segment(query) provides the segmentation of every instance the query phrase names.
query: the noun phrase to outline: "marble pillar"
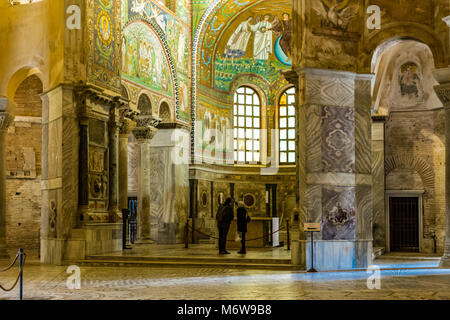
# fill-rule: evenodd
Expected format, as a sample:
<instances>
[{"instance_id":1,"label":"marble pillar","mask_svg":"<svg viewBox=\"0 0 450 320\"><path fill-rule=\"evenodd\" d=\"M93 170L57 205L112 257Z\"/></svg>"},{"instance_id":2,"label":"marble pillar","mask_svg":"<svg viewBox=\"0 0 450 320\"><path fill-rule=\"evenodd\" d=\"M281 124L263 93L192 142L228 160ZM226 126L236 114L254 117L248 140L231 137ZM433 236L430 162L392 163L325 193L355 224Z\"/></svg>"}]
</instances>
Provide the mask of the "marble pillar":
<instances>
[{"instance_id":1,"label":"marble pillar","mask_svg":"<svg viewBox=\"0 0 450 320\"><path fill-rule=\"evenodd\" d=\"M6 179L5 172L6 174L5 161L5 140L6 132L13 118L10 114L4 111L0 111L0 259L8 259L9 257L7 250L6 239Z\"/></svg>"},{"instance_id":2,"label":"marble pillar","mask_svg":"<svg viewBox=\"0 0 450 320\"><path fill-rule=\"evenodd\" d=\"M151 213L151 237L159 244L169 244L182 243L184 240L185 224L189 216L189 171L188 167L189 159L189 132L186 127L180 125L164 123L158 126L158 131L151 143L150 161L151 169L150 173L151 185L151 203L150 207Z\"/></svg>"},{"instance_id":3,"label":"marble pillar","mask_svg":"<svg viewBox=\"0 0 450 320\"><path fill-rule=\"evenodd\" d=\"M41 95L42 103L42 167L41 190L42 207L41 212L41 229L40 233L41 241L41 263L60 264L65 258L67 241L78 220L79 162L80 132L81 128L77 111L74 89L71 85L61 85Z\"/></svg>"},{"instance_id":4,"label":"marble pillar","mask_svg":"<svg viewBox=\"0 0 450 320\"><path fill-rule=\"evenodd\" d=\"M386 116L372 116L372 171L373 187L372 191L373 197L373 246L386 248L387 235L386 224L385 195L385 124Z\"/></svg>"},{"instance_id":5,"label":"marble pillar","mask_svg":"<svg viewBox=\"0 0 450 320\"><path fill-rule=\"evenodd\" d=\"M151 187L150 182L150 143L157 130L156 127L159 121L150 115L139 115L136 119L136 128L132 131L138 142L140 150L140 162L138 180L138 233L137 237L140 242L144 242L151 241L151 237L150 218L151 214L150 207L150 191Z\"/></svg>"},{"instance_id":6,"label":"marble pillar","mask_svg":"<svg viewBox=\"0 0 450 320\"><path fill-rule=\"evenodd\" d=\"M440 267L445 268L450 267L450 68L439 69L434 71L434 76L440 84L434 88L439 98L443 102L445 113L445 134L446 138L445 147L446 171L445 176L446 222L446 232L444 252L440 262Z\"/></svg>"},{"instance_id":7,"label":"marble pillar","mask_svg":"<svg viewBox=\"0 0 450 320\"><path fill-rule=\"evenodd\" d=\"M115 222L119 220L119 153L119 131L120 127L118 110L115 108L111 108L111 116L109 124L109 142L108 140L109 152L109 210L110 222Z\"/></svg>"},{"instance_id":8,"label":"marble pillar","mask_svg":"<svg viewBox=\"0 0 450 320\"><path fill-rule=\"evenodd\" d=\"M128 119L123 119L121 123L120 131L119 136L119 210L126 209L128 208L128 142L129 136L134 128L134 122Z\"/></svg>"},{"instance_id":9,"label":"marble pillar","mask_svg":"<svg viewBox=\"0 0 450 320\"><path fill-rule=\"evenodd\" d=\"M330 270L354 268L367 268L372 262L372 182L371 127L371 76L345 72L305 68L297 70L299 77L298 115L299 119L298 127L299 135L297 142L299 174L299 203L300 215L304 215L306 222L320 223L322 231L315 234L315 267L319 270ZM306 258L308 268L310 265L310 246L307 240L305 251L301 253Z\"/></svg>"}]
</instances>

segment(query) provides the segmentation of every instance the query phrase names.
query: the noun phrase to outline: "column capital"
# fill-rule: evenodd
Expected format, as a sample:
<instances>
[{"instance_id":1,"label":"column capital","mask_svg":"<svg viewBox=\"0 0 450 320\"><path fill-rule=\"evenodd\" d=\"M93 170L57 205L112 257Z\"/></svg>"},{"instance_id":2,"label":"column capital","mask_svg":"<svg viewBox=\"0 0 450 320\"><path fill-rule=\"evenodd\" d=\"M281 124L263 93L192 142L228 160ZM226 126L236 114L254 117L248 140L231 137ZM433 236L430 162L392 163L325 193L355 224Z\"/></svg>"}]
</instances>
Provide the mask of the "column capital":
<instances>
[{"instance_id":1,"label":"column capital","mask_svg":"<svg viewBox=\"0 0 450 320\"><path fill-rule=\"evenodd\" d=\"M149 141L153 138L157 131L157 127L161 121L161 119L154 117L151 115L139 115L136 119L136 127L133 131L133 133L140 144L144 142Z\"/></svg>"},{"instance_id":2,"label":"column capital","mask_svg":"<svg viewBox=\"0 0 450 320\"><path fill-rule=\"evenodd\" d=\"M9 113L4 111L0 111L0 132L6 131L11 123L12 123L13 117Z\"/></svg>"},{"instance_id":3,"label":"column capital","mask_svg":"<svg viewBox=\"0 0 450 320\"><path fill-rule=\"evenodd\" d=\"M127 137L132 133L136 126L136 123L133 121L127 118L122 118L120 124L120 135L123 136L127 136Z\"/></svg>"},{"instance_id":4,"label":"column capital","mask_svg":"<svg viewBox=\"0 0 450 320\"><path fill-rule=\"evenodd\" d=\"M128 136L133 130L136 126L136 125L135 121L138 115L138 111L131 109L129 105L125 105L120 108L119 107L120 121L120 135L124 135Z\"/></svg>"},{"instance_id":5,"label":"column capital","mask_svg":"<svg viewBox=\"0 0 450 320\"><path fill-rule=\"evenodd\" d=\"M450 82L448 83L447 83L440 85L434 87L436 93L438 97L441 101L446 109L449 108L450 108Z\"/></svg>"}]
</instances>

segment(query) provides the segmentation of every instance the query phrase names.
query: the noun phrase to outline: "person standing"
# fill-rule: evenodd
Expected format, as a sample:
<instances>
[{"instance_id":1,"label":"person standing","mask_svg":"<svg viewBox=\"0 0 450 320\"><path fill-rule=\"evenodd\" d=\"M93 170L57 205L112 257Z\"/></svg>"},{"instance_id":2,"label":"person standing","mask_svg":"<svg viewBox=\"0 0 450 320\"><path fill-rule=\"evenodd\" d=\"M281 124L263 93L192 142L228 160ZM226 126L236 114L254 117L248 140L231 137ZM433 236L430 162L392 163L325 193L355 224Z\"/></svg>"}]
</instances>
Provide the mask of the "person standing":
<instances>
[{"instance_id":1,"label":"person standing","mask_svg":"<svg viewBox=\"0 0 450 320\"><path fill-rule=\"evenodd\" d=\"M227 198L223 204L219 208L216 217L218 225L219 237L219 254L230 254L226 249L226 242L227 236L231 223L234 218L234 215L232 205L232 198Z\"/></svg>"},{"instance_id":2,"label":"person standing","mask_svg":"<svg viewBox=\"0 0 450 320\"><path fill-rule=\"evenodd\" d=\"M250 217L248 215L243 202L241 200L238 204L237 215L237 231L240 233L241 237L241 248L239 252L237 253L242 254L246 254L246 242L245 237L247 230L247 225L250 221Z\"/></svg>"}]
</instances>

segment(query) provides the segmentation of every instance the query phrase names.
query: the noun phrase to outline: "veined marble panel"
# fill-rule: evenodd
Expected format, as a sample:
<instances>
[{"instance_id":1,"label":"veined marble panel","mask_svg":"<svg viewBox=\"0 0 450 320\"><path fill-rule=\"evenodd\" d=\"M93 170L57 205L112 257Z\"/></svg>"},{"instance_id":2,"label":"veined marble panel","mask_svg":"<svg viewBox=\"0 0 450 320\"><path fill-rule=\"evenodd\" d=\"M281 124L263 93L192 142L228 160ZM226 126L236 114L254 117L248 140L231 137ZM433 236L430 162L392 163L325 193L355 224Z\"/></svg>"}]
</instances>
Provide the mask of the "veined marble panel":
<instances>
[{"instance_id":1,"label":"veined marble panel","mask_svg":"<svg viewBox=\"0 0 450 320\"><path fill-rule=\"evenodd\" d=\"M349 108L323 107L322 112L322 128L321 132L322 138L322 156L323 170L326 172L340 172L351 173L355 172L355 129L354 124L355 118L354 109Z\"/></svg>"},{"instance_id":2,"label":"veined marble panel","mask_svg":"<svg viewBox=\"0 0 450 320\"><path fill-rule=\"evenodd\" d=\"M318 223L321 221L322 213L322 185L307 185L306 196L307 222L314 222Z\"/></svg>"},{"instance_id":3,"label":"veined marble panel","mask_svg":"<svg viewBox=\"0 0 450 320\"><path fill-rule=\"evenodd\" d=\"M355 240L355 222L356 218L355 207L355 187L322 187L322 238L324 240Z\"/></svg>"},{"instance_id":4,"label":"veined marble panel","mask_svg":"<svg viewBox=\"0 0 450 320\"><path fill-rule=\"evenodd\" d=\"M364 186L360 185L355 187L356 205L356 238L362 240L372 240L372 223L373 219L372 212L372 190L371 186Z\"/></svg>"},{"instance_id":5,"label":"veined marble panel","mask_svg":"<svg viewBox=\"0 0 450 320\"><path fill-rule=\"evenodd\" d=\"M309 69L305 71L306 77L306 102L309 104L314 104L341 107L354 107L354 95L355 85L354 74L342 72L335 72L323 70L317 70Z\"/></svg>"},{"instance_id":6,"label":"veined marble panel","mask_svg":"<svg viewBox=\"0 0 450 320\"><path fill-rule=\"evenodd\" d=\"M307 183L310 184L324 185L339 186L345 186L368 185L372 185L372 175L368 174L339 173L311 173L307 175Z\"/></svg>"},{"instance_id":7,"label":"veined marble panel","mask_svg":"<svg viewBox=\"0 0 450 320\"><path fill-rule=\"evenodd\" d=\"M357 79L355 82L355 156L355 170L359 173L371 173L372 162L371 159L371 127L372 123L371 118L371 82L368 80L363 80Z\"/></svg>"},{"instance_id":8,"label":"veined marble panel","mask_svg":"<svg viewBox=\"0 0 450 320\"><path fill-rule=\"evenodd\" d=\"M322 139L320 130L322 123L322 107L318 105L306 105L306 124L299 124L306 127L305 137L300 137L306 141L306 150L302 151L307 153L306 162L306 167L307 172L322 172Z\"/></svg>"}]
</instances>

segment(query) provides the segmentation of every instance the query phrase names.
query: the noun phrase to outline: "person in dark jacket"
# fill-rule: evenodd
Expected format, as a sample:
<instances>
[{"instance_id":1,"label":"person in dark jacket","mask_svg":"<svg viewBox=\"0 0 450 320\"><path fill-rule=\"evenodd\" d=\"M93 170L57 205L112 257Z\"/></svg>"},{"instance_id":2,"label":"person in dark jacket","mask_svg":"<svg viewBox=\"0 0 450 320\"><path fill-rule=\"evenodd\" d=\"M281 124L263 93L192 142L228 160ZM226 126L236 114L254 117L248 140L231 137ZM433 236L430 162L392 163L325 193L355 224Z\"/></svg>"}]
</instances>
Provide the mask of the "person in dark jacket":
<instances>
[{"instance_id":1,"label":"person in dark jacket","mask_svg":"<svg viewBox=\"0 0 450 320\"><path fill-rule=\"evenodd\" d=\"M238 205L237 214L237 230L241 235L241 248L239 252L237 253L244 254L246 253L246 242L245 237L247 230L247 225L250 221L250 217L247 215L247 211L245 208L244 203L240 201Z\"/></svg>"},{"instance_id":2,"label":"person in dark jacket","mask_svg":"<svg viewBox=\"0 0 450 320\"><path fill-rule=\"evenodd\" d=\"M219 208L216 217L218 223L219 239L219 254L230 254L226 249L226 242L227 236L231 223L234 218L234 213L232 205L233 200L231 198L227 198L223 204Z\"/></svg>"}]
</instances>

